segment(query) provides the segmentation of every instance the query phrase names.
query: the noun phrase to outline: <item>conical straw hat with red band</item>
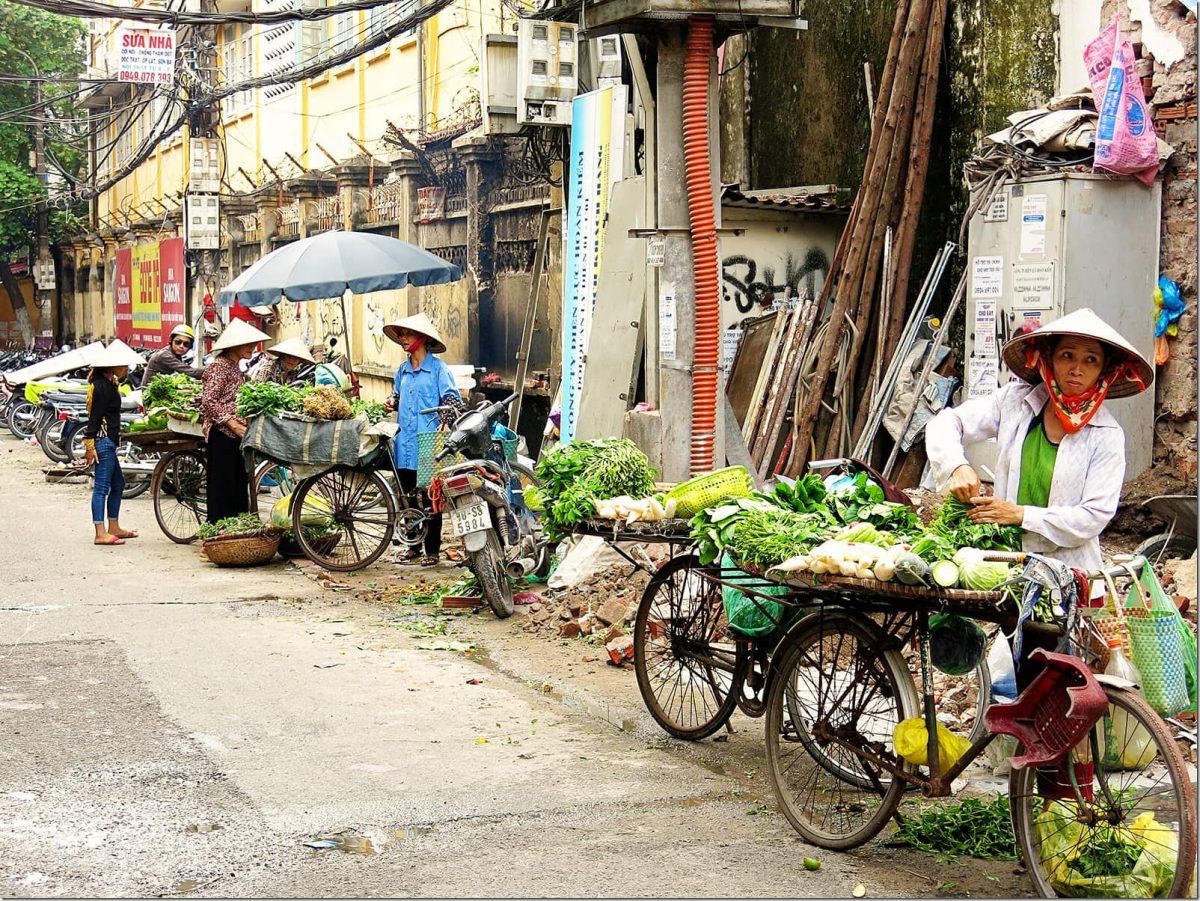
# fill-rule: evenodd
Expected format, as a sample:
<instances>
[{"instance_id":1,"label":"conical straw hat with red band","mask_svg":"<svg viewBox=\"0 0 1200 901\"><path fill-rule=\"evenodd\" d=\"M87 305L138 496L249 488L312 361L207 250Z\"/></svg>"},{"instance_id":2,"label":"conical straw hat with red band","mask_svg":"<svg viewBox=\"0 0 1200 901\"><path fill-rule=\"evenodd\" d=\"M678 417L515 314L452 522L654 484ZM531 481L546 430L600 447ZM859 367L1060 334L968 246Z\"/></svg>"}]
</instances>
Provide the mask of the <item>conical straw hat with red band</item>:
<instances>
[{"instance_id":1,"label":"conical straw hat with red band","mask_svg":"<svg viewBox=\"0 0 1200 901\"><path fill-rule=\"evenodd\" d=\"M399 344L398 333L402 329L423 335L426 339L425 347L429 352L437 354L445 352L447 348L440 336L434 323L425 314L416 314L385 325L382 330L388 338Z\"/></svg>"},{"instance_id":2,"label":"conical straw hat with red band","mask_svg":"<svg viewBox=\"0 0 1200 901\"><path fill-rule=\"evenodd\" d=\"M1003 349L1003 358L1010 371L1031 384L1046 384L1056 414L1068 432L1077 431L1090 420L1105 399L1131 396L1148 388L1153 383L1154 369L1142 354L1091 310L1083 308L1010 340ZM1055 339L1064 335L1096 340L1104 346L1105 354L1104 368L1097 383L1083 395L1073 396L1064 395L1054 380L1051 359L1052 346Z\"/></svg>"}]
</instances>

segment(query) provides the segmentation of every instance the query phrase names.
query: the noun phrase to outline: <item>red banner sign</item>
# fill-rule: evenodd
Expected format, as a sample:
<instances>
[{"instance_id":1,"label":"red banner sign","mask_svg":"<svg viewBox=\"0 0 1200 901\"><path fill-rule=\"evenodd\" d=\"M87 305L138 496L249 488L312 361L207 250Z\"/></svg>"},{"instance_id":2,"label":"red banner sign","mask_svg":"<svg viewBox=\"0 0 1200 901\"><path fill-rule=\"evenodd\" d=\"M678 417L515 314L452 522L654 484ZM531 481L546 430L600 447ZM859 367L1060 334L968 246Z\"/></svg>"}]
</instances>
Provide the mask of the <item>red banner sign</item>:
<instances>
[{"instance_id":1,"label":"red banner sign","mask_svg":"<svg viewBox=\"0 0 1200 901\"><path fill-rule=\"evenodd\" d=\"M117 251L115 281L115 323L117 336L131 345L156 348L166 344L173 327L186 322L186 282L183 238L175 238L155 244L143 244Z\"/></svg>"}]
</instances>

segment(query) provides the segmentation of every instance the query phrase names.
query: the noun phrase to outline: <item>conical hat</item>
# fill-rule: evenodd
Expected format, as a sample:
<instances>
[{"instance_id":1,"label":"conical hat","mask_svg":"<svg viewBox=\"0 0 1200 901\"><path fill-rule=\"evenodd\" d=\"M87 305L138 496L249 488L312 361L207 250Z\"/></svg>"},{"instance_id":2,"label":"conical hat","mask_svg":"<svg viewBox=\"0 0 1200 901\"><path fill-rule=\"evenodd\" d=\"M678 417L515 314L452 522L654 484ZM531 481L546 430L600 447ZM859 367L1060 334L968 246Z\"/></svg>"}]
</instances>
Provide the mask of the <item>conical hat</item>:
<instances>
[{"instance_id":1,"label":"conical hat","mask_svg":"<svg viewBox=\"0 0 1200 901\"><path fill-rule=\"evenodd\" d=\"M126 367L135 368L144 364L145 360L120 339L115 339L97 354L88 365L92 368L105 368Z\"/></svg>"},{"instance_id":2,"label":"conical hat","mask_svg":"<svg viewBox=\"0 0 1200 901\"><path fill-rule=\"evenodd\" d=\"M426 345L427 350L432 353L443 353L447 349L438 332L433 322L425 314L415 314L384 326L383 330L389 339L398 343L397 332L401 329L405 329L424 335L428 338Z\"/></svg>"},{"instance_id":3,"label":"conical hat","mask_svg":"<svg viewBox=\"0 0 1200 901\"><path fill-rule=\"evenodd\" d=\"M1146 388L1153 383L1154 367L1123 337L1088 308L1083 308L1010 340L1003 348L1003 358L1009 369L1023 380L1035 384L1041 382L1041 376L1036 370L1026 365L1025 350L1029 342L1055 336L1069 335L1097 340L1106 346L1106 366L1126 355L1136 368ZM1115 380L1108 393L1109 399L1134 395L1144 389L1128 378L1123 376Z\"/></svg>"},{"instance_id":4,"label":"conical hat","mask_svg":"<svg viewBox=\"0 0 1200 901\"><path fill-rule=\"evenodd\" d=\"M233 319L226 327L219 338L212 347L212 353L218 353L231 348L248 344L256 344L261 341L270 340L270 336L241 319Z\"/></svg>"},{"instance_id":5,"label":"conical hat","mask_svg":"<svg viewBox=\"0 0 1200 901\"><path fill-rule=\"evenodd\" d=\"M268 348L268 352L276 356L285 355L293 357L309 363L316 362L303 339L299 337L295 337Z\"/></svg>"}]
</instances>

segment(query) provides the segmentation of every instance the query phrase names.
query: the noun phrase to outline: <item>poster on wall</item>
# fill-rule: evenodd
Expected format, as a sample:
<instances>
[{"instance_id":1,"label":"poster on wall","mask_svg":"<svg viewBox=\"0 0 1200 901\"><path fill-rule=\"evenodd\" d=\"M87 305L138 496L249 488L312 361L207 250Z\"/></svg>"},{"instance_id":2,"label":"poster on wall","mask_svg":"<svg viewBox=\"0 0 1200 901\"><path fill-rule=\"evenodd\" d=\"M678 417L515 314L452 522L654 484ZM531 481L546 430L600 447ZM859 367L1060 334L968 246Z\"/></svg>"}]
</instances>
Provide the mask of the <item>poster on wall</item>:
<instances>
[{"instance_id":1,"label":"poster on wall","mask_svg":"<svg viewBox=\"0 0 1200 901\"><path fill-rule=\"evenodd\" d=\"M572 102L572 122L566 226L564 238L562 385L560 434L563 444L574 438L584 377L585 360L603 253L610 191L624 172L624 120L628 88L619 85L580 95Z\"/></svg>"},{"instance_id":2,"label":"poster on wall","mask_svg":"<svg viewBox=\"0 0 1200 901\"><path fill-rule=\"evenodd\" d=\"M185 264L183 238L174 238L163 242L143 244L117 251L114 288L116 336L132 345L157 349L167 343L171 330L177 325L186 323L185 296Z\"/></svg>"}]
</instances>

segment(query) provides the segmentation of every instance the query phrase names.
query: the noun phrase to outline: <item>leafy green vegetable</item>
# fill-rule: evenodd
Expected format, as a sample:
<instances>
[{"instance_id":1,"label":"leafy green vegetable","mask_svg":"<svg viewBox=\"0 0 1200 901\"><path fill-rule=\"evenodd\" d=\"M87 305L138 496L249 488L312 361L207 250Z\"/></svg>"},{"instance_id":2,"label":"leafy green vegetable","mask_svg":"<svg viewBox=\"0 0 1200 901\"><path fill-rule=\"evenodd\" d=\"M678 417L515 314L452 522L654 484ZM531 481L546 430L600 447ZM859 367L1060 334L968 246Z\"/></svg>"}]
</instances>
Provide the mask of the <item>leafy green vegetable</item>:
<instances>
[{"instance_id":1,"label":"leafy green vegetable","mask_svg":"<svg viewBox=\"0 0 1200 901\"><path fill-rule=\"evenodd\" d=\"M200 381L184 373L156 375L142 391L142 406L153 414L162 410L179 415L184 418L191 418L198 413L198 404L202 386Z\"/></svg>"},{"instance_id":2,"label":"leafy green vegetable","mask_svg":"<svg viewBox=\"0 0 1200 901\"><path fill-rule=\"evenodd\" d=\"M1124 876L1130 874L1142 853L1142 848L1136 844L1124 839L1117 830L1101 825L1091 838L1086 847L1072 863L1073 868L1086 877Z\"/></svg>"},{"instance_id":3,"label":"leafy green vegetable","mask_svg":"<svg viewBox=\"0 0 1200 901\"><path fill-rule=\"evenodd\" d=\"M160 409L150 414L144 419L136 421L123 429L126 434L133 433L164 430L168 428L168 418L165 411Z\"/></svg>"},{"instance_id":4,"label":"leafy green vegetable","mask_svg":"<svg viewBox=\"0 0 1200 901\"><path fill-rule=\"evenodd\" d=\"M1021 529L1017 526L1002 526L994 524L976 524L969 519L968 512L972 506L949 494L928 529L931 533L946 540L955 548L970 547L983 550L1019 551L1021 547Z\"/></svg>"},{"instance_id":5,"label":"leafy green vegetable","mask_svg":"<svg viewBox=\"0 0 1200 901\"><path fill-rule=\"evenodd\" d=\"M267 382L248 382L242 385L238 391L236 412L239 417L250 418L257 416L278 416L282 411L297 413L302 411L307 390L294 388L269 381Z\"/></svg>"},{"instance_id":6,"label":"leafy green vegetable","mask_svg":"<svg viewBox=\"0 0 1200 901\"><path fill-rule=\"evenodd\" d=\"M536 474L541 484L541 499L545 509L544 523L552 536L566 533L581 521L595 515L595 501L626 495L636 498L648 497L653 491L656 472L650 466L645 454L629 439L602 439L591 441L577 441L555 448L538 463Z\"/></svg>"},{"instance_id":7,"label":"leafy green vegetable","mask_svg":"<svg viewBox=\"0 0 1200 901\"><path fill-rule=\"evenodd\" d=\"M953 559L959 570L959 582L965 588L977 591L992 591L1013 576L1013 568L1004 563L988 562L983 559L983 552L973 548L963 548L956 553Z\"/></svg>"},{"instance_id":8,"label":"leafy green vegetable","mask_svg":"<svg viewBox=\"0 0 1200 901\"><path fill-rule=\"evenodd\" d=\"M1005 796L998 796L989 803L972 797L959 803L933 806L923 811L919 817L900 816L900 827L896 836L903 844L938 855L940 859L951 860L960 855L986 859L1014 859L1017 855L1016 840L1011 826L1009 799Z\"/></svg>"},{"instance_id":9,"label":"leafy green vegetable","mask_svg":"<svg viewBox=\"0 0 1200 901\"><path fill-rule=\"evenodd\" d=\"M375 401L356 399L351 400L351 407L352 415L356 417L363 413L367 414L368 422L373 425L387 418L387 413L383 405Z\"/></svg>"},{"instance_id":10,"label":"leafy green vegetable","mask_svg":"<svg viewBox=\"0 0 1200 901\"><path fill-rule=\"evenodd\" d=\"M795 481L786 477L777 475L773 495L759 495L781 507L803 513L810 513L825 509L826 489L822 479L817 473L810 473Z\"/></svg>"},{"instance_id":11,"label":"leafy green vegetable","mask_svg":"<svg viewBox=\"0 0 1200 901\"><path fill-rule=\"evenodd\" d=\"M245 513L230 517L223 518L215 523L202 523L197 531L197 536L203 540L219 537L239 536L244 537L267 533L279 534L279 530L275 527L262 521L256 513Z\"/></svg>"}]
</instances>

